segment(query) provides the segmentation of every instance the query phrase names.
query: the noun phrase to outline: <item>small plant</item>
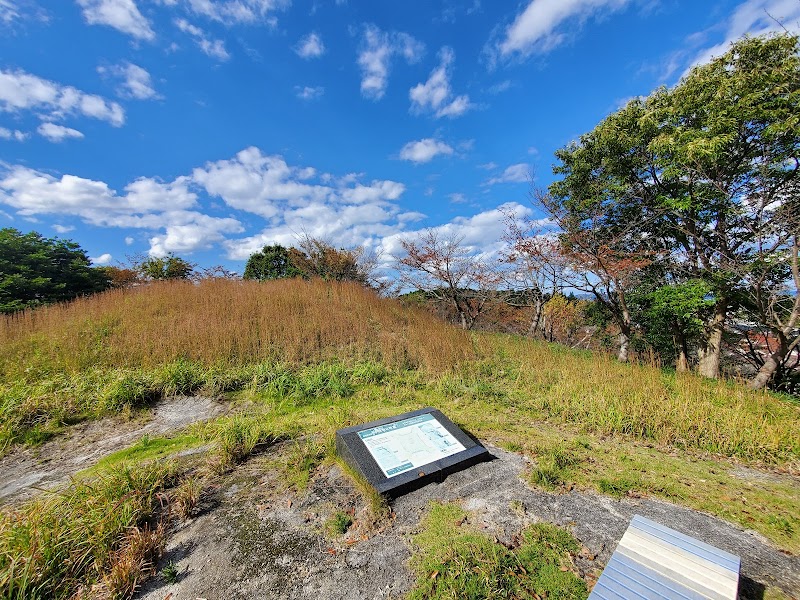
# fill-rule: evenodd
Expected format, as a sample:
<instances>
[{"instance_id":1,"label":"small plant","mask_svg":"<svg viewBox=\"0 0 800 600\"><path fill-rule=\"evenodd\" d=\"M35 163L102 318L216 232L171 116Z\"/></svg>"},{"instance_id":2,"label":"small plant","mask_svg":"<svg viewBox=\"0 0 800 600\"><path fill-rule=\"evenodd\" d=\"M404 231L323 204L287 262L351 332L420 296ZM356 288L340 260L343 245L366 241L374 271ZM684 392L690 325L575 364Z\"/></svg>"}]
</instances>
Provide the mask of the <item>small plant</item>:
<instances>
[{"instance_id":1,"label":"small plant","mask_svg":"<svg viewBox=\"0 0 800 600\"><path fill-rule=\"evenodd\" d=\"M196 477L188 477L181 482L175 491L173 498L175 508L180 517L185 520L196 515L202 492L202 484Z\"/></svg>"},{"instance_id":2,"label":"small plant","mask_svg":"<svg viewBox=\"0 0 800 600\"><path fill-rule=\"evenodd\" d=\"M168 584L174 584L178 582L179 576L179 569L177 565L174 561L170 560L161 570L160 574L162 579Z\"/></svg>"},{"instance_id":3,"label":"small plant","mask_svg":"<svg viewBox=\"0 0 800 600\"><path fill-rule=\"evenodd\" d=\"M329 532L334 535L342 535L347 532L347 531L353 523L352 517L348 514L342 511L338 511L329 518L326 524L326 527Z\"/></svg>"}]
</instances>

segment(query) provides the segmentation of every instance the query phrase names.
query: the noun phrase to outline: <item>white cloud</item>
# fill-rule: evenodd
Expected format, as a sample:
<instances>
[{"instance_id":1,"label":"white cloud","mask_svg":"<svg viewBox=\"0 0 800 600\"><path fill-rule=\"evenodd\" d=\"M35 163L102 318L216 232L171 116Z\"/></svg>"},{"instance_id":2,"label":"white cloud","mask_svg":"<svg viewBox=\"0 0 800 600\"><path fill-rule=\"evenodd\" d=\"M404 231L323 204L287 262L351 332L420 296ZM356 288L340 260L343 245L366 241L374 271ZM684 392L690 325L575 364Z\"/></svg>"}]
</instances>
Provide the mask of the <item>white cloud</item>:
<instances>
[{"instance_id":1,"label":"white cloud","mask_svg":"<svg viewBox=\"0 0 800 600\"><path fill-rule=\"evenodd\" d=\"M395 32L391 33L385 32L373 25L366 25L357 61L362 73L361 86L361 92L363 96L377 101L382 98L387 88L391 62L396 56L402 56L410 65L419 61L424 53L425 49L424 45L408 34Z\"/></svg>"},{"instance_id":2,"label":"white cloud","mask_svg":"<svg viewBox=\"0 0 800 600\"><path fill-rule=\"evenodd\" d=\"M102 66L98 67L98 72L102 75L108 74L121 80L121 82L118 92L121 96L140 100L153 99L158 99L160 96L153 87L152 79L150 73L143 68L129 62L108 67Z\"/></svg>"},{"instance_id":3,"label":"white cloud","mask_svg":"<svg viewBox=\"0 0 800 600\"><path fill-rule=\"evenodd\" d=\"M83 133L77 130L50 122L41 123L37 130L39 134L48 139L49 141L58 143L70 138L75 139L81 139L85 136Z\"/></svg>"},{"instance_id":4,"label":"white cloud","mask_svg":"<svg viewBox=\"0 0 800 600\"><path fill-rule=\"evenodd\" d=\"M495 95L502 93L510 89L513 84L511 80L505 80L489 87L487 90L488 93Z\"/></svg>"},{"instance_id":5,"label":"white cloud","mask_svg":"<svg viewBox=\"0 0 800 600\"><path fill-rule=\"evenodd\" d=\"M211 39L205 31L183 19L177 19L174 24L182 31L192 36L198 46L205 54L222 62L226 61L231 57L226 49L223 41L219 39Z\"/></svg>"},{"instance_id":6,"label":"white cloud","mask_svg":"<svg viewBox=\"0 0 800 600\"><path fill-rule=\"evenodd\" d=\"M488 259L495 258L505 245L502 239L505 228L505 216L511 214L518 219L529 218L533 213L532 209L517 203L506 203L494 209L486 210L470 217L459 216L447 223L432 228L443 240L451 236L462 239L462 243L468 251ZM403 253L400 241L404 239L413 239L425 230L399 232L387 237L382 240L380 248L385 257L400 257Z\"/></svg>"},{"instance_id":7,"label":"white cloud","mask_svg":"<svg viewBox=\"0 0 800 600\"><path fill-rule=\"evenodd\" d=\"M0 0L0 23L8 24L20 17L20 13L18 7L10 0Z\"/></svg>"},{"instance_id":8,"label":"white cloud","mask_svg":"<svg viewBox=\"0 0 800 600\"><path fill-rule=\"evenodd\" d=\"M529 165L525 163L518 163L508 167L498 176L490 178L484 185L492 185L500 183L518 183L529 182L531 175L531 173Z\"/></svg>"},{"instance_id":9,"label":"white cloud","mask_svg":"<svg viewBox=\"0 0 800 600\"><path fill-rule=\"evenodd\" d=\"M90 257L91 262L96 265L106 265L110 264L114 257L109 253L104 253L97 257Z\"/></svg>"},{"instance_id":10,"label":"white cloud","mask_svg":"<svg viewBox=\"0 0 800 600\"><path fill-rule=\"evenodd\" d=\"M467 202L466 196L462 193L452 193L447 196L450 198L450 202L454 204L462 204Z\"/></svg>"},{"instance_id":11,"label":"white cloud","mask_svg":"<svg viewBox=\"0 0 800 600\"><path fill-rule=\"evenodd\" d=\"M725 40L718 44L695 53L684 75L693 67L709 62L713 58L723 55L729 48L731 44L745 35L756 36L772 33L782 33L786 31L795 35L800 34L800 3L796 0L746 0L739 5L728 20L726 25Z\"/></svg>"},{"instance_id":12,"label":"white cloud","mask_svg":"<svg viewBox=\"0 0 800 600\"><path fill-rule=\"evenodd\" d=\"M450 68L455 58L453 50L448 47L443 47L440 52L440 65L432 71L427 82L418 84L410 90L409 94L412 104L411 108L412 112L431 112L438 118L445 117L458 117L473 107L467 95L453 96L450 85Z\"/></svg>"},{"instance_id":13,"label":"white cloud","mask_svg":"<svg viewBox=\"0 0 800 600\"><path fill-rule=\"evenodd\" d=\"M71 86L66 86L32 75L20 70L14 71L0 71L0 111L13 112L24 110L44 111L44 119L56 119L73 114L77 114L106 121L115 126L121 126L124 122L124 110L118 103L107 100L99 96L86 93Z\"/></svg>"},{"instance_id":14,"label":"white cloud","mask_svg":"<svg viewBox=\"0 0 800 600\"><path fill-rule=\"evenodd\" d=\"M189 252L210 247L224 238L223 234L242 232L242 226L237 219L213 217L195 210L197 195L187 189L191 180L182 176L168 183L148 178L141 178L127 185L124 194L118 194L105 183L70 175L58 177L22 166L16 166L7 170L0 182L0 202L15 209L20 216L27 218L39 215L65 215L77 217L92 225L107 227L138 228L165 232L151 238L151 255L161 255L171 251Z\"/></svg>"},{"instance_id":15,"label":"white cloud","mask_svg":"<svg viewBox=\"0 0 800 600\"><path fill-rule=\"evenodd\" d=\"M441 141L430 138L426 138L421 140L409 142L403 146L399 155L401 159L411 161L417 164L429 162L438 155L452 155L454 151L452 147Z\"/></svg>"},{"instance_id":16,"label":"white cloud","mask_svg":"<svg viewBox=\"0 0 800 600\"><path fill-rule=\"evenodd\" d=\"M314 87L306 86L296 86L295 90L297 97L303 100L312 100L321 97L325 93L325 88L321 86Z\"/></svg>"},{"instance_id":17,"label":"white cloud","mask_svg":"<svg viewBox=\"0 0 800 600\"><path fill-rule=\"evenodd\" d=\"M134 238L130 236L126 236L124 240L125 244L129 246L133 244L134 240Z\"/></svg>"},{"instance_id":18,"label":"white cloud","mask_svg":"<svg viewBox=\"0 0 800 600\"><path fill-rule=\"evenodd\" d=\"M84 18L89 25L97 24L109 26L138 39L151 40L155 39L155 34L148 20L140 12L134 0L77 0L77 3L81 6Z\"/></svg>"},{"instance_id":19,"label":"white cloud","mask_svg":"<svg viewBox=\"0 0 800 600\"><path fill-rule=\"evenodd\" d=\"M307 59L321 57L325 51L325 47L319 35L313 32L300 40L298 44L295 48L295 52L301 57Z\"/></svg>"},{"instance_id":20,"label":"white cloud","mask_svg":"<svg viewBox=\"0 0 800 600\"><path fill-rule=\"evenodd\" d=\"M51 227L58 233L61 234L67 233L76 229L72 226L65 226L58 224L56 224Z\"/></svg>"},{"instance_id":21,"label":"white cloud","mask_svg":"<svg viewBox=\"0 0 800 600\"><path fill-rule=\"evenodd\" d=\"M567 35L561 26L568 22L581 24L593 16L605 14L624 8L632 0L531 0L528 5L505 30L503 38L493 51L504 58L514 55L525 57L535 53L545 53L555 48L565 40Z\"/></svg>"},{"instance_id":22,"label":"white cloud","mask_svg":"<svg viewBox=\"0 0 800 600\"><path fill-rule=\"evenodd\" d=\"M490 161L490 162L478 165L478 167L484 170L490 171L494 170L498 167L497 163L493 162Z\"/></svg>"},{"instance_id":23,"label":"white cloud","mask_svg":"<svg viewBox=\"0 0 800 600\"><path fill-rule=\"evenodd\" d=\"M27 134L19 130L10 130L4 127L0 127L0 139L8 140L23 141L29 136Z\"/></svg>"},{"instance_id":24,"label":"white cloud","mask_svg":"<svg viewBox=\"0 0 800 600\"><path fill-rule=\"evenodd\" d=\"M278 21L272 13L285 9L291 4L291 0L183 0L183 4L192 12L212 20L231 26L241 24L257 24L264 23L274 27ZM163 4L173 5L178 4L178 0L161 0Z\"/></svg>"}]
</instances>

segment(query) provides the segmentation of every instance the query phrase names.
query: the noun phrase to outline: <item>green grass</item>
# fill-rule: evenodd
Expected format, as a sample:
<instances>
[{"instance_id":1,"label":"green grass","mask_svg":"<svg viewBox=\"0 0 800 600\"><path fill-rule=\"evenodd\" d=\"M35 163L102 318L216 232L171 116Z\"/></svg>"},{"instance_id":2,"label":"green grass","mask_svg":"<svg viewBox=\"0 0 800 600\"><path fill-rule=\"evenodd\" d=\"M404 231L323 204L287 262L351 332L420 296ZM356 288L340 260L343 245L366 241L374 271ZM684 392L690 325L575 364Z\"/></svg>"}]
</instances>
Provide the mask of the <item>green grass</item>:
<instances>
[{"instance_id":1,"label":"green grass","mask_svg":"<svg viewBox=\"0 0 800 600\"><path fill-rule=\"evenodd\" d=\"M415 550L411 563L418 576L415 587L408 597L414 600L443 599L530 599L579 600L587 597L586 583L573 572L571 556L579 551L579 545L569 533L555 526L543 523L532 525L523 531L517 546L510 549L486 535L472 531L467 522L468 514L459 505L434 503L421 523L421 531L412 539Z\"/></svg>"},{"instance_id":2,"label":"green grass","mask_svg":"<svg viewBox=\"0 0 800 600\"><path fill-rule=\"evenodd\" d=\"M352 517L348 514L341 511L337 511L326 521L326 529L331 535L338 536L344 535L353 523Z\"/></svg>"},{"instance_id":3,"label":"green grass","mask_svg":"<svg viewBox=\"0 0 800 600\"><path fill-rule=\"evenodd\" d=\"M125 567L126 540L130 548L144 536L132 534L145 524L154 516L159 505L157 494L171 483L175 475L171 464L150 464L146 466L128 467L103 473L91 481L75 482L62 492L45 495L17 509L0 514L0 597L8 600L69 599L81 585L102 581L104 574L117 573L129 581L136 576Z\"/></svg>"}]
</instances>

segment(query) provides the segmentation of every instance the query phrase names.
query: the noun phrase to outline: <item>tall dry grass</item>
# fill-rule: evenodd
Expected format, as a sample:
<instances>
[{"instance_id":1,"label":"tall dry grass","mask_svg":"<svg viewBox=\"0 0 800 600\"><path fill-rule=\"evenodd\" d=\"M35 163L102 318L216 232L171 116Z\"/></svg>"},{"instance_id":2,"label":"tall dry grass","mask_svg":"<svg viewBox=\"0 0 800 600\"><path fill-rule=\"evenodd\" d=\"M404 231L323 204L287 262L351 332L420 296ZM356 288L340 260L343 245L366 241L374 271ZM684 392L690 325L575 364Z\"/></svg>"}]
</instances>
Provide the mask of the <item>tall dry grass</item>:
<instances>
[{"instance_id":1,"label":"tall dry grass","mask_svg":"<svg viewBox=\"0 0 800 600\"><path fill-rule=\"evenodd\" d=\"M404 307L394 300L384 299L356 284L293 280L266 282L215 280L197 284L189 282L162 282L135 289L111 291L69 303L29 311L0 320L0 376L29 379L51 371L73 373L92 367L152 367L182 358L210 365L241 365L270 360L298 364L327 360L377 360L389 366L419 366L435 371L446 369L474 355L469 335L445 324L423 310Z\"/></svg>"}]
</instances>

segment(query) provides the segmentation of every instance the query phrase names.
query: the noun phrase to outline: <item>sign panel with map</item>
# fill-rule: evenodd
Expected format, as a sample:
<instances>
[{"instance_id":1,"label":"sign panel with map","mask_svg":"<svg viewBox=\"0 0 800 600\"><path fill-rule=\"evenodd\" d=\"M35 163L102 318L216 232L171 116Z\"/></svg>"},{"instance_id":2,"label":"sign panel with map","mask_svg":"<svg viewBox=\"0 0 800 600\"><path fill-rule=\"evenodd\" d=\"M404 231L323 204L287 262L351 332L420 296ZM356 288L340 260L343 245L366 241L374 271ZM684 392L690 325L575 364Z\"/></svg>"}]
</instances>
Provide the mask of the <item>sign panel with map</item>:
<instances>
[{"instance_id":1,"label":"sign panel with map","mask_svg":"<svg viewBox=\"0 0 800 600\"><path fill-rule=\"evenodd\" d=\"M486 448L476 439L464 432L440 411L431 406L413 411L362 424L345 427L336 431L336 452L347 465L360 475L380 493L393 498L432 482L442 482L448 475L492 459Z\"/></svg>"},{"instance_id":2,"label":"sign panel with map","mask_svg":"<svg viewBox=\"0 0 800 600\"><path fill-rule=\"evenodd\" d=\"M358 432L359 436L387 478L394 476L465 450L465 447L430 413Z\"/></svg>"}]
</instances>

